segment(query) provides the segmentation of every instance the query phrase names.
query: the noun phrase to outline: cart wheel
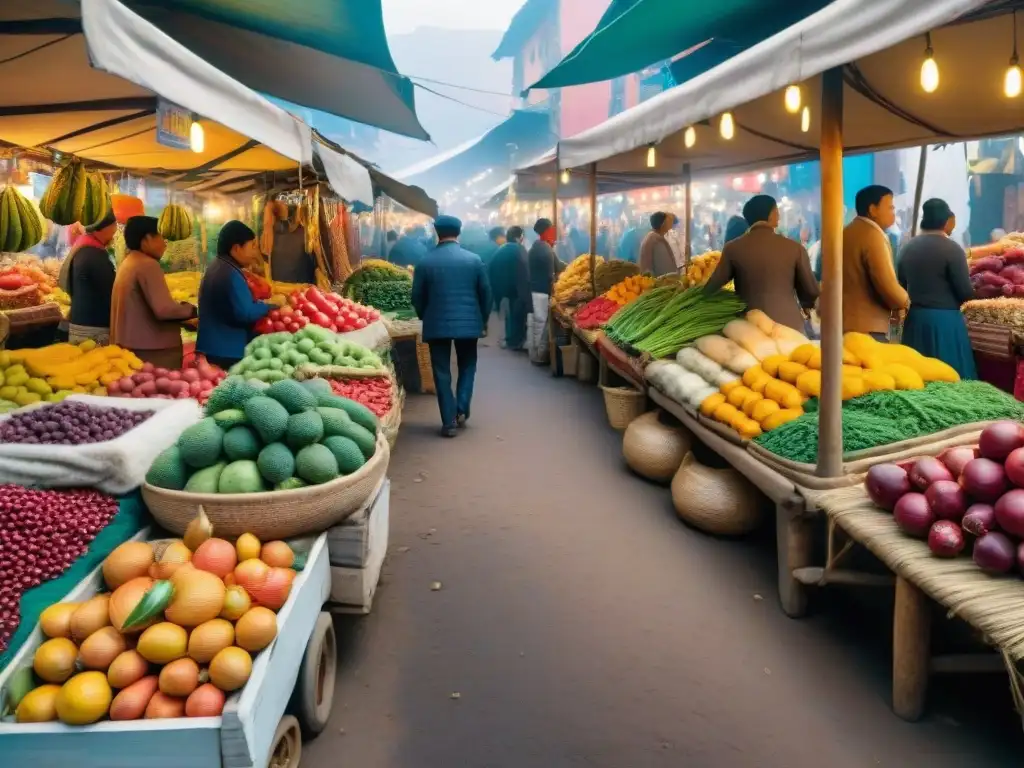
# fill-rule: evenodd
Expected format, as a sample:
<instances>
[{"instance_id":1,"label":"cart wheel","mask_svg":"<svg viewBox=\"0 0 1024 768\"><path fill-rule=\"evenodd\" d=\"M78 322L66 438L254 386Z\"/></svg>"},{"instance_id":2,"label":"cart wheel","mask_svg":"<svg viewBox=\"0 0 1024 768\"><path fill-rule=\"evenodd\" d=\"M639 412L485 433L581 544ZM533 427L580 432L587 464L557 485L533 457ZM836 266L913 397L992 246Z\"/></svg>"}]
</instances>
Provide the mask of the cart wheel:
<instances>
[{"instance_id":1,"label":"cart wheel","mask_svg":"<svg viewBox=\"0 0 1024 768\"><path fill-rule=\"evenodd\" d=\"M315 737L326 727L332 708L336 681L337 653L336 635L330 613L321 612L305 650L295 690L295 711L304 733L309 738Z\"/></svg>"},{"instance_id":2,"label":"cart wheel","mask_svg":"<svg viewBox=\"0 0 1024 768\"><path fill-rule=\"evenodd\" d=\"M301 758L302 742L299 724L296 718L291 715L285 715L279 723L275 733L269 761L268 768L298 768Z\"/></svg>"}]
</instances>

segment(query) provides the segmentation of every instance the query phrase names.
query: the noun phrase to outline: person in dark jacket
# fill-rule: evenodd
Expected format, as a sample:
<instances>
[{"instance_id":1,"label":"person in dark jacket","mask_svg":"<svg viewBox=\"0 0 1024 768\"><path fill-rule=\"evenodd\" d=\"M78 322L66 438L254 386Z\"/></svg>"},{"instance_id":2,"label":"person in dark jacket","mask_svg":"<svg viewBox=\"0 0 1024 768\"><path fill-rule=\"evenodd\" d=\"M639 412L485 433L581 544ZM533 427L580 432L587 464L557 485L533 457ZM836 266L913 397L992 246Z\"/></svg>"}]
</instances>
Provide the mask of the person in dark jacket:
<instances>
[{"instance_id":1,"label":"person in dark jacket","mask_svg":"<svg viewBox=\"0 0 1024 768\"><path fill-rule=\"evenodd\" d=\"M556 277L566 267L556 256L554 248L556 241L556 228L550 219L542 218L533 225L538 238L531 247L528 254L529 284L531 295L530 313L533 318L532 324L528 321L530 329L528 344L531 362L545 364L548 358L547 329L550 299Z\"/></svg>"},{"instance_id":2,"label":"person in dark jacket","mask_svg":"<svg viewBox=\"0 0 1024 768\"><path fill-rule=\"evenodd\" d=\"M195 352L205 355L208 361L226 370L244 357L244 348L252 337L251 327L274 309L274 305L255 300L243 273L243 268L259 262L261 258L256 234L244 223L234 220L225 224L219 233L216 258L207 269L202 279L199 294L200 320Z\"/></svg>"},{"instance_id":3,"label":"person in dark jacket","mask_svg":"<svg viewBox=\"0 0 1024 768\"><path fill-rule=\"evenodd\" d=\"M111 298L116 274L114 265L106 249L117 231L117 221L111 211L99 221L86 228L86 234L79 238L62 266L60 284L71 298L71 304L68 331L68 342L75 344L91 338L99 344L108 344L110 340L110 326Z\"/></svg>"},{"instance_id":4,"label":"person in dark jacket","mask_svg":"<svg viewBox=\"0 0 1024 768\"><path fill-rule=\"evenodd\" d=\"M438 244L415 268L412 291L412 302L418 316L422 321L422 339L428 344L442 425L442 436L455 437L457 427L464 426L470 415L477 360L477 342L484 333L492 302L486 270L479 256L462 248L458 242L462 222L453 216L441 215L434 223ZM452 390L451 353L453 345L456 353L458 376L454 395Z\"/></svg>"},{"instance_id":5,"label":"person in dark jacket","mask_svg":"<svg viewBox=\"0 0 1024 768\"><path fill-rule=\"evenodd\" d=\"M506 241L496 252L489 266L489 275L493 298L498 309L501 336L499 346L514 351L523 351L526 337L526 318L529 313L531 302L529 281L528 254L523 242L524 233L522 227L514 226L507 230Z\"/></svg>"},{"instance_id":6,"label":"person in dark jacket","mask_svg":"<svg viewBox=\"0 0 1024 768\"><path fill-rule=\"evenodd\" d=\"M395 242L388 255L388 260L398 266L416 268L429 251L423 241L426 237L426 231L421 227L411 227Z\"/></svg>"},{"instance_id":7,"label":"person in dark jacket","mask_svg":"<svg viewBox=\"0 0 1024 768\"><path fill-rule=\"evenodd\" d=\"M724 241L725 245L745 234L749 228L747 221L741 216L734 215L728 220L725 232Z\"/></svg>"}]
</instances>

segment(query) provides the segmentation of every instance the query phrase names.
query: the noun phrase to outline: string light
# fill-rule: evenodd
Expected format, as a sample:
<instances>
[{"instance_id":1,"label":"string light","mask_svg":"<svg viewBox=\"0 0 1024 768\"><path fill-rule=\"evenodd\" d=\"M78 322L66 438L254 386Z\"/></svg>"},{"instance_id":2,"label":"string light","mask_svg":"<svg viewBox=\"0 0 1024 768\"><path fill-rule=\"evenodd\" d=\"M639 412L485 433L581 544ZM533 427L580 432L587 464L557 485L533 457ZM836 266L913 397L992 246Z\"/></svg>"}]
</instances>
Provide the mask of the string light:
<instances>
[{"instance_id":1,"label":"string light","mask_svg":"<svg viewBox=\"0 0 1024 768\"><path fill-rule=\"evenodd\" d=\"M797 85L791 85L785 89L784 100L786 110L791 114L797 114L800 110L802 99L801 88Z\"/></svg>"},{"instance_id":2,"label":"string light","mask_svg":"<svg viewBox=\"0 0 1024 768\"><path fill-rule=\"evenodd\" d=\"M570 180L570 173L568 169L561 171L560 181L562 185L567 185Z\"/></svg>"},{"instance_id":3,"label":"string light","mask_svg":"<svg viewBox=\"0 0 1024 768\"><path fill-rule=\"evenodd\" d=\"M694 126L688 126L684 133L684 144L687 149L691 148L695 145L697 137Z\"/></svg>"},{"instance_id":4,"label":"string light","mask_svg":"<svg viewBox=\"0 0 1024 768\"><path fill-rule=\"evenodd\" d=\"M920 80L922 88L926 93L933 93L938 89L940 79L938 66L934 58L934 54L931 43L931 38L930 33L926 33L926 43L925 58L921 65Z\"/></svg>"},{"instance_id":5,"label":"string light","mask_svg":"<svg viewBox=\"0 0 1024 768\"><path fill-rule=\"evenodd\" d=\"M656 166L657 159L655 146L653 144L648 147L646 158L646 164L647 168L655 168Z\"/></svg>"},{"instance_id":6,"label":"string light","mask_svg":"<svg viewBox=\"0 0 1024 768\"><path fill-rule=\"evenodd\" d=\"M726 112L721 116L720 123L720 134L723 139L730 140L734 138L735 132L735 123L731 112Z\"/></svg>"},{"instance_id":7,"label":"string light","mask_svg":"<svg viewBox=\"0 0 1024 768\"><path fill-rule=\"evenodd\" d=\"M809 106L804 106L801 113L801 131L805 133L809 132L811 123L811 116Z\"/></svg>"},{"instance_id":8,"label":"string light","mask_svg":"<svg viewBox=\"0 0 1024 768\"><path fill-rule=\"evenodd\" d=\"M195 153L199 154L203 153L205 146L205 136L203 126L197 121L193 121L190 128L190 149Z\"/></svg>"},{"instance_id":9,"label":"string light","mask_svg":"<svg viewBox=\"0 0 1024 768\"><path fill-rule=\"evenodd\" d=\"M1008 68L1005 74L1004 83L1004 94L1009 98L1015 98L1021 95L1022 89L1022 73L1019 63L1017 48L1016 9L1013 13L1013 51Z\"/></svg>"}]
</instances>

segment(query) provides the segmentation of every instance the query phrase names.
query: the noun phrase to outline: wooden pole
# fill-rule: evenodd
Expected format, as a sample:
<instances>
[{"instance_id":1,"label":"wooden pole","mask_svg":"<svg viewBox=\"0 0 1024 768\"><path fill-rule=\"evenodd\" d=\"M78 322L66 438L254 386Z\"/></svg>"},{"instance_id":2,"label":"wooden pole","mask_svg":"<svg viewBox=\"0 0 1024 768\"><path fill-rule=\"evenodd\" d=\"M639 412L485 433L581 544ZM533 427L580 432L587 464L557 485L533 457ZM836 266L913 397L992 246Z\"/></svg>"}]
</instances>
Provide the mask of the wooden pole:
<instances>
[{"instance_id":1,"label":"wooden pole","mask_svg":"<svg viewBox=\"0 0 1024 768\"><path fill-rule=\"evenodd\" d=\"M822 242L821 255L823 274L820 301L821 324L822 379L819 407L819 433L817 475L824 477L835 477L841 475L843 454L841 381L843 332L842 320L843 152L843 76L840 67L823 72L820 141Z\"/></svg>"},{"instance_id":2,"label":"wooden pole","mask_svg":"<svg viewBox=\"0 0 1024 768\"><path fill-rule=\"evenodd\" d=\"M559 228L557 202L558 202L558 190L560 182L560 153L556 147L556 160L553 179L554 179L552 194L552 220L555 231L555 236L557 241Z\"/></svg>"},{"instance_id":3,"label":"wooden pole","mask_svg":"<svg viewBox=\"0 0 1024 768\"><path fill-rule=\"evenodd\" d=\"M920 148L920 154L918 174L915 189L912 214L911 227L911 237L918 235L919 221L919 217L918 213L921 207L926 170L929 145L925 145Z\"/></svg>"},{"instance_id":4,"label":"wooden pole","mask_svg":"<svg viewBox=\"0 0 1024 768\"><path fill-rule=\"evenodd\" d=\"M692 219L692 190L691 167L689 163L685 163L683 167L684 193L684 226L683 230L684 234L684 267L688 267L690 263L692 255L691 235Z\"/></svg>"},{"instance_id":5,"label":"wooden pole","mask_svg":"<svg viewBox=\"0 0 1024 768\"><path fill-rule=\"evenodd\" d=\"M928 599L917 587L902 577L898 577L896 582L893 633L893 711L901 718L911 721L919 720L924 710L928 684L930 653L930 615Z\"/></svg>"},{"instance_id":6,"label":"wooden pole","mask_svg":"<svg viewBox=\"0 0 1024 768\"><path fill-rule=\"evenodd\" d=\"M590 269L593 295L597 297L596 267L597 245L597 163L592 163L590 167L589 190L590 214Z\"/></svg>"}]
</instances>

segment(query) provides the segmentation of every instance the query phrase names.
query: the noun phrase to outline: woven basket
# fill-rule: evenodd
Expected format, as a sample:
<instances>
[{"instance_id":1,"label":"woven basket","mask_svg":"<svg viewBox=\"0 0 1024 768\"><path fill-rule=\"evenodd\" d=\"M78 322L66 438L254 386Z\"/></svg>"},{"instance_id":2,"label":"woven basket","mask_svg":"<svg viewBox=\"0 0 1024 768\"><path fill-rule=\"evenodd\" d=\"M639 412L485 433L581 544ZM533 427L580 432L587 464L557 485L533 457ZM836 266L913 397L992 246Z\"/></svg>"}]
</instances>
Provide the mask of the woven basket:
<instances>
[{"instance_id":1,"label":"woven basket","mask_svg":"<svg viewBox=\"0 0 1024 768\"><path fill-rule=\"evenodd\" d=\"M671 489L673 504L678 515L684 522L710 534L732 536L747 534L756 528L761 518L761 505L757 490L743 475L731 468L715 468L700 464L692 452L687 454L672 480Z\"/></svg>"},{"instance_id":2,"label":"woven basket","mask_svg":"<svg viewBox=\"0 0 1024 768\"><path fill-rule=\"evenodd\" d=\"M430 394L436 393L436 389L430 357L429 345L417 339L416 346L416 357L418 365L421 383L421 389L423 393Z\"/></svg>"},{"instance_id":3,"label":"woven basket","mask_svg":"<svg viewBox=\"0 0 1024 768\"><path fill-rule=\"evenodd\" d=\"M392 450L394 449L400 429L402 417L402 410L404 405L405 393L404 389L395 382L393 382L392 397L392 403L391 408L388 412L380 421L380 428Z\"/></svg>"},{"instance_id":4,"label":"woven basket","mask_svg":"<svg viewBox=\"0 0 1024 768\"><path fill-rule=\"evenodd\" d=\"M562 375L574 377L577 376L579 351L577 347L573 344L559 347L562 363Z\"/></svg>"},{"instance_id":5,"label":"woven basket","mask_svg":"<svg viewBox=\"0 0 1024 768\"><path fill-rule=\"evenodd\" d=\"M646 411L647 401L646 394L633 388L625 387L609 387L602 385L607 416L610 427L621 431L626 429L633 420L641 415Z\"/></svg>"},{"instance_id":6,"label":"woven basket","mask_svg":"<svg viewBox=\"0 0 1024 768\"><path fill-rule=\"evenodd\" d=\"M362 507L369 499L389 468L390 448L383 432L378 435L376 450L370 460L356 472L327 483L294 490L245 494L197 494L158 488L147 483L142 486L142 498L155 519L172 534L182 535L202 504L218 536L231 538L248 532L265 541L321 532L338 524Z\"/></svg>"},{"instance_id":7,"label":"woven basket","mask_svg":"<svg viewBox=\"0 0 1024 768\"><path fill-rule=\"evenodd\" d=\"M10 334L10 321L4 313L0 313L0 349L3 349Z\"/></svg>"},{"instance_id":8,"label":"woven basket","mask_svg":"<svg viewBox=\"0 0 1024 768\"><path fill-rule=\"evenodd\" d=\"M640 476L657 482L668 483L678 470L685 456L691 452L692 436L682 425L668 423L664 413L658 409L644 414L633 420L626 429L623 439L623 455L628 467Z\"/></svg>"},{"instance_id":9,"label":"woven basket","mask_svg":"<svg viewBox=\"0 0 1024 768\"><path fill-rule=\"evenodd\" d=\"M389 377L391 374L388 368L353 368L332 365L322 366L311 364L305 364L299 366L294 372L292 377L299 381L317 378L332 379L345 379L378 378Z\"/></svg>"}]
</instances>

